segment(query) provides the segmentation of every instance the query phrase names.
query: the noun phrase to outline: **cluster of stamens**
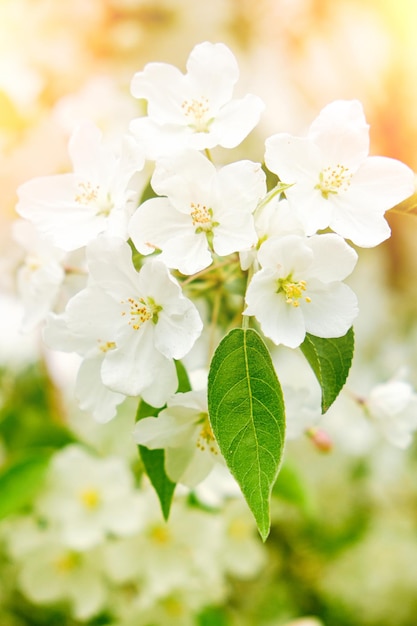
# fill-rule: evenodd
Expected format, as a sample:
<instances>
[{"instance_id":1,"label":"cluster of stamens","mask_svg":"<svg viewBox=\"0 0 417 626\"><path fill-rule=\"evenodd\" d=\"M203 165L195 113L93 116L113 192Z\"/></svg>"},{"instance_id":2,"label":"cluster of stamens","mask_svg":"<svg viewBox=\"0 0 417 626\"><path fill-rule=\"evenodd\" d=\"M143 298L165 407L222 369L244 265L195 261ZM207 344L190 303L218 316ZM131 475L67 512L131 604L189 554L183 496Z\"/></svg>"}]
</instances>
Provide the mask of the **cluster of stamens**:
<instances>
[{"instance_id":1,"label":"cluster of stamens","mask_svg":"<svg viewBox=\"0 0 417 626\"><path fill-rule=\"evenodd\" d=\"M348 168L338 163L335 167L328 166L319 173L319 183L314 187L321 191L322 196L326 199L328 198L329 194L335 194L347 191L352 179L352 174Z\"/></svg>"},{"instance_id":2,"label":"cluster of stamens","mask_svg":"<svg viewBox=\"0 0 417 626\"><path fill-rule=\"evenodd\" d=\"M139 330L144 323L150 320L154 323L157 323L159 312L163 309L159 304L158 306L152 298L148 297L146 301L142 298L137 299L130 297L125 301L121 301L121 304L129 306L129 311L124 310L121 312L121 316L130 315L128 323L134 330Z\"/></svg>"},{"instance_id":3,"label":"cluster of stamens","mask_svg":"<svg viewBox=\"0 0 417 626\"><path fill-rule=\"evenodd\" d=\"M311 298L307 296L303 296L303 294L306 290L307 286L306 281L302 280L293 282L289 276L287 279L278 279L278 286L277 293L283 292L285 296L286 302L294 307L299 307L299 301L302 297L307 303L311 303Z\"/></svg>"},{"instance_id":4,"label":"cluster of stamens","mask_svg":"<svg viewBox=\"0 0 417 626\"><path fill-rule=\"evenodd\" d=\"M209 100L203 96L201 97L183 101L181 106L184 114L191 122L189 126L198 132L207 132L208 128L209 122L206 118L207 114L209 111Z\"/></svg>"},{"instance_id":5,"label":"cluster of stamens","mask_svg":"<svg viewBox=\"0 0 417 626\"><path fill-rule=\"evenodd\" d=\"M94 186L88 181L86 182L82 182L78 183L79 193L75 197L75 201L80 204L90 204L97 201L99 190L99 186Z\"/></svg>"},{"instance_id":6,"label":"cluster of stamens","mask_svg":"<svg viewBox=\"0 0 417 626\"><path fill-rule=\"evenodd\" d=\"M134 330L138 330L145 322L152 318L152 314L143 297L138 300L131 297L127 299L127 303L130 307L129 312L130 318L128 323ZM126 316L126 311L122 311L122 316ZM126 302L122 300L122 304L126 304Z\"/></svg>"},{"instance_id":7,"label":"cluster of stamens","mask_svg":"<svg viewBox=\"0 0 417 626\"><path fill-rule=\"evenodd\" d=\"M110 350L115 349L116 345L115 342L109 341L103 341L99 339L98 342L98 347L101 352L105 353Z\"/></svg>"},{"instance_id":8,"label":"cluster of stamens","mask_svg":"<svg viewBox=\"0 0 417 626\"><path fill-rule=\"evenodd\" d=\"M196 445L199 450L204 451L208 448L208 449L212 454L217 455L218 453L218 449L216 441L208 419L208 415L206 413L202 413L200 417L201 417L201 429L198 436Z\"/></svg>"},{"instance_id":9,"label":"cluster of stamens","mask_svg":"<svg viewBox=\"0 0 417 626\"><path fill-rule=\"evenodd\" d=\"M206 207L206 205L191 203L191 211L190 215L192 219L192 223L196 228L196 233L212 230L213 225L212 218L212 209Z\"/></svg>"}]
</instances>

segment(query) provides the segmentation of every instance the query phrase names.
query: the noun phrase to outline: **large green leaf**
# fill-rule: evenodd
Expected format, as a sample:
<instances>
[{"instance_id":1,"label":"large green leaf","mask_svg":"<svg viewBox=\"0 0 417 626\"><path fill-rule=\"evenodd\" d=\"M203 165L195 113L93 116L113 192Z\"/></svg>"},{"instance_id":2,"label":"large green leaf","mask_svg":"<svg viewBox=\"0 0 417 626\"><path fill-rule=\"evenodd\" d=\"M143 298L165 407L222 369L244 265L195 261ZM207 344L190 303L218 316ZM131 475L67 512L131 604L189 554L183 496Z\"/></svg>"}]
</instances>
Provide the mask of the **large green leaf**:
<instances>
[{"instance_id":1,"label":"large green leaf","mask_svg":"<svg viewBox=\"0 0 417 626\"><path fill-rule=\"evenodd\" d=\"M173 496L176 485L168 477L165 471L165 453L163 449L157 449L151 450L142 445L139 445L139 451L146 472L158 496L165 521L168 520ZM185 392L190 391L191 387L186 369L179 360L175 362L178 379L178 392ZM157 417L159 413L162 409L153 407L142 400L139 403L136 418L136 422L147 417Z\"/></svg>"},{"instance_id":2,"label":"large green leaf","mask_svg":"<svg viewBox=\"0 0 417 626\"><path fill-rule=\"evenodd\" d=\"M17 512L23 507L31 503L41 486L49 463L50 453L45 453L41 451L29 453L24 457L6 467L0 474L0 519Z\"/></svg>"},{"instance_id":3,"label":"large green leaf","mask_svg":"<svg viewBox=\"0 0 417 626\"><path fill-rule=\"evenodd\" d=\"M221 451L231 472L237 481L256 520L261 537L265 540L269 534L270 522L270 498L272 488L277 476L283 453L285 430L285 416L282 392L269 352L259 334L254 330L234 329L220 343L211 362L208 384L208 399L209 415L213 431Z\"/></svg>"},{"instance_id":4,"label":"large green leaf","mask_svg":"<svg viewBox=\"0 0 417 626\"><path fill-rule=\"evenodd\" d=\"M347 379L351 365L354 351L354 333L352 327L344 337L336 338L326 339L307 334L305 339L300 348L313 370L320 384L322 391L322 412L325 413L335 400L343 387Z\"/></svg>"}]
</instances>

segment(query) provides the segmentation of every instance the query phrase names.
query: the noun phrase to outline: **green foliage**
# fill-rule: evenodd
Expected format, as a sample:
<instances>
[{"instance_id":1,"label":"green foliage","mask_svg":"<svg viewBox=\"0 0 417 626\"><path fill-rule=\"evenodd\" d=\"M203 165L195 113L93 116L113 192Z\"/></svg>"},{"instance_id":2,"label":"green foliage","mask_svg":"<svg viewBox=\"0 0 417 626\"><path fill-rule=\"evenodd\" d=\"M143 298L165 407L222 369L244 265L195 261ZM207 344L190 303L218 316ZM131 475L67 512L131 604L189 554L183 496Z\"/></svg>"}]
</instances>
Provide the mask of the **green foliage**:
<instances>
[{"instance_id":1,"label":"green foliage","mask_svg":"<svg viewBox=\"0 0 417 626\"><path fill-rule=\"evenodd\" d=\"M208 401L209 415L213 431L221 451L231 472L236 479L256 520L261 537L265 541L268 535L270 526L270 513L269 508L271 491L277 476L283 453L285 429L285 416L282 392L269 352L259 334L255 330L233 329L220 343L211 362L208 384Z\"/></svg>"},{"instance_id":2,"label":"green foliage","mask_svg":"<svg viewBox=\"0 0 417 626\"><path fill-rule=\"evenodd\" d=\"M0 473L0 520L11 514L19 512L23 507L31 503L33 499L42 485L49 462L50 453L39 451L30 453L9 465Z\"/></svg>"},{"instance_id":3,"label":"green foliage","mask_svg":"<svg viewBox=\"0 0 417 626\"><path fill-rule=\"evenodd\" d=\"M338 338L324 339L308 334L300 348L313 370L320 384L322 391L322 413L326 412L338 396L346 381L348 376L352 361L354 349L354 336L353 327L342 337Z\"/></svg>"}]
</instances>

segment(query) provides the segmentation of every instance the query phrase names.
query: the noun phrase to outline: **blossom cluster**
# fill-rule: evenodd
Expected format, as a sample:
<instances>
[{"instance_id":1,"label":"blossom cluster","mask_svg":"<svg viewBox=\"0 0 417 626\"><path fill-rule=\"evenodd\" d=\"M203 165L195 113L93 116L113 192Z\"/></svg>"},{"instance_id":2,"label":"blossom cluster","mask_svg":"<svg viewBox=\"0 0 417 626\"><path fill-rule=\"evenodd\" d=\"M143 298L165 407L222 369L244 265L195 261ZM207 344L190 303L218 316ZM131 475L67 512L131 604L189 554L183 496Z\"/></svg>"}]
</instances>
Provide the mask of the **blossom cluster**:
<instances>
[{"instance_id":1,"label":"blossom cluster","mask_svg":"<svg viewBox=\"0 0 417 626\"><path fill-rule=\"evenodd\" d=\"M147 115L132 120L117 149L109 146L97 127L87 120L75 128L68 143L73 172L32 179L19 187L16 211L24 221L16 223L16 236L27 251L18 279L26 311L23 325L27 331L44 322L43 337L50 348L79 354L81 361L76 383L78 405L103 423L113 418L126 396L133 396L162 411L156 420L151 412L135 426L134 440L151 448L166 448L166 471L172 480L192 485L202 479L221 458L210 427L204 389L181 390L177 365L180 360L192 367L207 368L217 334L230 327L230 318L243 316L243 324L255 324L273 345L297 349L308 334L324 339L344 337L358 314L357 296L345 282L354 269L358 255L355 247L374 247L391 235L384 213L414 192L414 174L405 164L387 157L369 156L369 128L360 102L338 100L324 107L303 138L280 132L266 138L264 164L248 160L214 163L212 150L237 148L258 123L264 107L258 96L233 97L239 74L236 60L226 45L205 42L194 47L189 57L185 74L167 63L150 63L133 77L131 87L133 97L147 102Z\"/></svg>"},{"instance_id":2,"label":"blossom cluster","mask_svg":"<svg viewBox=\"0 0 417 626\"><path fill-rule=\"evenodd\" d=\"M169 527L161 518L157 500L146 483L138 486L128 462L120 456L98 456L79 444L71 444L55 453L49 466L45 484L30 510L1 522L0 536L16 572L16 585L26 598L35 604L62 606L80 623L105 614L112 623L146 625L151 623L170 624L179 620L181 624L194 623L194 615L211 603L224 602L228 592L227 575L245 579L253 577L264 564L265 554L254 533L254 526L248 510L241 498L228 499L218 503L209 516L196 507L188 507L184 497L176 499Z\"/></svg>"}]
</instances>

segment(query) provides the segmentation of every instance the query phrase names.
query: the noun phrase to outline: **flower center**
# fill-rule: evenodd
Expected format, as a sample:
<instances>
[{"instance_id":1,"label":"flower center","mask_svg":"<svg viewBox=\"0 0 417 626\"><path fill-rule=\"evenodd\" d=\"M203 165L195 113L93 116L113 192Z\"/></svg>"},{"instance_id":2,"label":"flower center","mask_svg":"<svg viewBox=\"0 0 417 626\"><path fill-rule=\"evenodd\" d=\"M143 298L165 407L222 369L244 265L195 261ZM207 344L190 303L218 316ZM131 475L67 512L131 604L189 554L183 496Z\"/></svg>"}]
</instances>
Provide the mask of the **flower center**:
<instances>
[{"instance_id":1,"label":"flower center","mask_svg":"<svg viewBox=\"0 0 417 626\"><path fill-rule=\"evenodd\" d=\"M188 122L188 126L196 132L208 132L212 119L208 119L209 105L209 100L203 96L201 97L188 100L184 100L181 106L184 114Z\"/></svg>"},{"instance_id":2,"label":"flower center","mask_svg":"<svg viewBox=\"0 0 417 626\"><path fill-rule=\"evenodd\" d=\"M162 306L156 304L152 297L148 297L147 299L141 298L137 299L133 298L128 298L127 301L121 301L121 304L127 305L129 310L122 310L121 316L130 315L128 323L134 330L139 330L143 324L150 320L155 324L157 324L159 313L162 309Z\"/></svg>"},{"instance_id":3,"label":"flower center","mask_svg":"<svg viewBox=\"0 0 417 626\"><path fill-rule=\"evenodd\" d=\"M73 570L78 566L80 559L77 553L69 552L64 554L56 560L54 564L56 569L59 574L64 574Z\"/></svg>"},{"instance_id":4,"label":"flower center","mask_svg":"<svg viewBox=\"0 0 417 626\"><path fill-rule=\"evenodd\" d=\"M201 425L201 429L198 435L196 446L201 451L205 451L207 448L212 454L217 455L218 453L218 447L211 426L209 422L207 413L200 413L198 423L202 424Z\"/></svg>"},{"instance_id":5,"label":"flower center","mask_svg":"<svg viewBox=\"0 0 417 626\"><path fill-rule=\"evenodd\" d=\"M100 502L100 498L99 494L96 489L90 488L86 489L80 493L80 499L84 506L89 510L93 510L97 508Z\"/></svg>"},{"instance_id":6,"label":"flower center","mask_svg":"<svg viewBox=\"0 0 417 626\"><path fill-rule=\"evenodd\" d=\"M294 307L298 307L300 298L303 298L307 303L311 303L311 298L303 295L306 290L307 286L306 281L302 280L294 282L290 274L286 279L279 278L277 282L277 293L283 293L286 299L286 303L291 305Z\"/></svg>"},{"instance_id":7,"label":"flower center","mask_svg":"<svg viewBox=\"0 0 417 626\"><path fill-rule=\"evenodd\" d=\"M191 203L191 211L190 215L192 220L193 227L194 225L196 234L203 232L207 233L211 233L213 228L220 224L217 222L213 221L213 211L211 208L207 208L206 205Z\"/></svg>"},{"instance_id":8,"label":"flower center","mask_svg":"<svg viewBox=\"0 0 417 626\"><path fill-rule=\"evenodd\" d=\"M83 181L78 183L77 187L78 191L74 198L76 203L86 206L92 206L96 208L96 214L108 216L113 207L113 204L109 193L105 197L100 192L100 187L97 185L93 185L88 181Z\"/></svg>"},{"instance_id":9,"label":"flower center","mask_svg":"<svg viewBox=\"0 0 417 626\"><path fill-rule=\"evenodd\" d=\"M348 168L339 164L334 167L328 167L322 170L319 175L319 182L314 188L321 191L322 196L326 199L328 198L329 194L336 194L347 191L352 178L352 174Z\"/></svg>"}]
</instances>

